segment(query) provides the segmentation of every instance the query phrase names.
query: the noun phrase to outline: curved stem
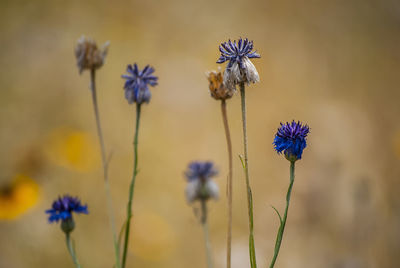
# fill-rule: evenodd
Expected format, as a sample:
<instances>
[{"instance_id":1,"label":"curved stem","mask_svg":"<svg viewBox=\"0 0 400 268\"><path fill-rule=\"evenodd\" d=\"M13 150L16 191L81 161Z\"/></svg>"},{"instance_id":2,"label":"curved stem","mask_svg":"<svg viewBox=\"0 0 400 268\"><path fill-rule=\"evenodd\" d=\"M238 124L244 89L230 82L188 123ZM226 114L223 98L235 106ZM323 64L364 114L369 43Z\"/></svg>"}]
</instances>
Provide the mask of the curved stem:
<instances>
[{"instance_id":1,"label":"curved stem","mask_svg":"<svg viewBox=\"0 0 400 268\"><path fill-rule=\"evenodd\" d=\"M229 166L229 170L227 183L228 215L228 219L227 242L227 268L231 268L231 258L232 224L232 194L233 196L232 187L233 170L232 155L232 145L229 128L228 121L226 105L226 101L222 99L221 104L221 109L225 132L227 143L228 156Z\"/></svg>"},{"instance_id":2,"label":"curved stem","mask_svg":"<svg viewBox=\"0 0 400 268\"><path fill-rule=\"evenodd\" d=\"M70 235L70 233L66 233L66 244L69 252L72 258L74 263L77 268L81 268L81 267L75 253L74 247L73 247Z\"/></svg>"},{"instance_id":3,"label":"curved stem","mask_svg":"<svg viewBox=\"0 0 400 268\"><path fill-rule=\"evenodd\" d=\"M286 205L285 212L283 218L280 223L280 226L278 230L275 246L274 255L269 268L273 268L274 266L279 253L280 248L283 236L287 218L290 201L292 189L294 181L295 175L294 176L295 166L295 161L290 161L290 182L287 193L286 200Z\"/></svg>"},{"instance_id":4,"label":"curved stem","mask_svg":"<svg viewBox=\"0 0 400 268\"><path fill-rule=\"evenodd\" d=\"M113 213L113 209L112 200L109 182L108 173L108 163L106 157L106 152L104 140L101 125L99 111L98 107L96 90L95 75L95 69L90 69L90 87L92 95L92 100L97 128L97 132L99 140L101 151L102 163L103 167L104 183L106 195L108 213L113 237L114 249L115 253L116 265L117 268L120 268L119 249L116 234L115 221Z\"/></svg>"},{"instance_id":5,"label":"curved stem","mask_svg":"<svg viewBox=\"0 0 400 268\"><path fill-rule=\"evenodd\" d=\"M243 166L245 173L247 192L248 209L249 225L249 245L250 263L252 268L257 268L256 259L254 236L253 212L252 194L249 177L248 158L248 149L246 119L246 108L245 91L245 87L244 82L241 82L240 85L241 100L242 116L243 129L244 147L244 161Z\"/></svg>"},{"instance_id":6,"label":"curved stem","mask_svg":"<svg viewBox=\"0 0 400 268\"><path fill-rule=\"evenodd\" d=\"M203 229L204 238L206 251L207 262L207 266L208 268L212 268L213 266L212 262L211 245L209 238L209 234L207 216L207 209L206 202L207 201L203 200L201 202L201 212L202 210L201 218L201 222Z\"/></svg>"},{"instance_id":7,"label":"curved stem","mask_svg":"<svg viewBox=\"0 0 400 268\"><path fill-rule=\"evenodd\" d=\"M134 141L133 143L134 147L134 166L132 178L129 189L129 196L127 208L126 230L125 231L124 245L122 263L122 268L126 267L126 263L128 246L129 242L130 224L131 219L132 215L132 201L133 199L135 182L137 173L138 173L137 167L138 163L138 142L139 126L140 120L141 104L136 104L136 121Z\"/></svg>"}]
</instances>

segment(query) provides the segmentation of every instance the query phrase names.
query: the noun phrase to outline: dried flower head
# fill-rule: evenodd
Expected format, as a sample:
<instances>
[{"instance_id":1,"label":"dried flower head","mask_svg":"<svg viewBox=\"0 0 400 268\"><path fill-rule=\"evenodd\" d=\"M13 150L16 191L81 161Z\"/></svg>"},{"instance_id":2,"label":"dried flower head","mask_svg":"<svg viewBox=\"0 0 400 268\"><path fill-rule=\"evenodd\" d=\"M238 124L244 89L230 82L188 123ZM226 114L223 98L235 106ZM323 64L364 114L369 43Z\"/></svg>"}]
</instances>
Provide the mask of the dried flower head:
<instances>
[{"instance_id":1,"label":"dried flower head","mask_svg":"<svg viewBox=\"0 0 400 268\"><path fill-rule=\"evenodd\" d=\"M220 69L221 68L217 68L220 70L216 71L211 71L207 73L207 77L209 82L209 87L211 95L214 99L219 100L225 100L230 98L234 95L235 91L235 89L230 89L225 86L223 82L223 74Z\"/></svg>"},{"instance_id":2,"label":"dried flower head","mask_svg":"<svg viewBox=\"0 0 400 268\"><path fill-rule=\"evenodd\" d=\"M156 86L157 84L158 77L152 75L155 70L147 64L144 69L140 71L136 63L135 62L133 66L129 64L127 67L127 74L122 75L122 78L126 79L124 87L125 93L125 97L128 101L129 105L136 101L137 104L141 104L144 102L148 103L151 98L151 93L148 86Z\"/></svg>"},{"instance_id":3,"label":"dried flower head","mask_svg":"<svg viewBox=\"0 0 400 268\"><path fill-rule=\"evenodd\" d=\"M307 145L306 138L310 130L310 129L307 125L303 125L299 120L297 123L294 120L290 123L286 122L286 124L279 123L282 125L278 129L273 142L275 149L278 153L284 152L286 158L290 161L295 161L301 158L303 151Z\"/></svg>"},{"instance_id":4,"label":"dried flower head","mask_svg":"<svg viewBox=\"0 0 400 268\"><path fill-rule=\"evenodd\" d=\"M214 166L213 162L200 162L196 161L189 164L185 175L188 181L188 184L185 192L188 203L192 203L196 200L207 200L210 198L218 199L219 194L219 190L218 186L211 178L217 175L218 173Z\"/></svg>"},{"instance_id":5,"label":"dried flower head","mask_svg":"<svg viewBox=\"0 0 400 268\"><path fill-rule=\"evenodd\" d=\"M82 36L77 42L75 49L75 54L77 61L77 65L79 69L80 74L86 69L96 69L100 68L103 64L108 50L109 42L104 43L101 49L98 49L96 42L93 39Z\"/></svg>"},{"instance_id":6,"label":"dried flower head","mask_svg":"<svg viewBox=\"0 0 400 268\"><path fill-rule=\"evenodd\" d=\"M234 40L234 43L230 40L221 44L219 48L221 55L217 62L218 63L223 63L229 61L226 67L224 74L224 83L228 88L233 89L238 84L244 82L248 84L253 83L259 82L259 75L254 65L250 60L250 58L260 58L260 55L256 51L252 51L253 49L253 41L249 41L247 38L245 39L240 38L238 41Z\"/></svg>"}]
</instances>

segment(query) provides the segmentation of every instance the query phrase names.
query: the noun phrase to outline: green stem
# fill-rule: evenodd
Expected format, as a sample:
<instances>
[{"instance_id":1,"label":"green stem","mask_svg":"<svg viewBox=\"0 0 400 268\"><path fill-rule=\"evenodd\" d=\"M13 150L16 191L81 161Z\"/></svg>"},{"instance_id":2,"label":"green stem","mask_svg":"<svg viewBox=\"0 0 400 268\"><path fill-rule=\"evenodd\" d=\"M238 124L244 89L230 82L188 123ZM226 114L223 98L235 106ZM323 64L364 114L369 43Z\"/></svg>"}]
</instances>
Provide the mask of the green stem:
<instances>
[{"instance_id":1,"label":"green stem","mask_svg":"<svg viewBox=\"0 0 400 268\"><path fill-rule=\"evenodd\" d=\"M133 146L134 144L134 168L132 178L129 189L129 196L127 208L126 230L125 232L124 245L122 263L122 268L125 268L126 266L127 253L129 241L130 223L132 215L132 203L134 192L134 188L135 184L136 176L138 172L137 168L138 162L138 139L139 127L141 107L141 104L136 104L136 121L134 141Z\"/></svg>"},{"instance_id":2,"label":"green stem","mask_svg":"<svg viewBox=\"0 0 400 268\"><path fill-rule=\"evenodd\" d=\"M280 220L280 226L278 230L275 246L274 255L269 268L273 268L274 266L279 253L280 248L283 236L287 218L290 201L292 189L294 181L295 176L294 171L295 173L295 161L290 161L290 182L287 193L286 198L286 207L283 219Z\"/></svg>"},{"instance_id":3,"label":"green stem","mask_svg":"<svg viewBox=\"0 0 400 268\"><path fill-rule=\"evenodd\" d=\"M202 210L201 218L201 222L203 229L204 238L206 251L207 265L208 268L212 268L213 266L212 262L211 245L209 238L209 234L207 216L207 209L206 202L207 201L203 200L201 202L201 212Z\"/></svg>"},{"instance_id":4,"label":"green stem","mask_svg":"<svg viewBox=\"0 0 400 268\"><path fill-rule=\"evenodd\" d=\"M256 259L255 247L254 236L253 211L252 193L250 185L249 175L248 160L248 145L247 138L246 115L246 106L245 91L245 87L244 82L241 82L240 85L241 100L242 116L243 129L244 147L244 162L243 166L245 173L247 192L248 209L249 225L249 248L250 260L251 268L257 268Z\"/></svg>"},{"instance_id":5,"label":"green stem","mask_svg":"<svg viewBox=\"0 0 400 268\"><path fill-rule=\"evenodd\" d=\"M74 247L73 247L70 235L70 233L66 233L66 244L69 252L76 267L77 268L81 268L81 267L75 253Z\"/></svg>"},{"instance_id":6,"label":"green stem","mask_svg":"<svg viewBox=\"0 0 400 268\"><path fill-rule=\"evenodd\" d=\"M227 242L227 268L231 268L231 252L232 230L232 180L233 176L232 149L232 145L229 128L228 121L226 105L226 101L222 99L221 104L222 115L224 126L227 143L228 156L229 166L229 170L227 184L228 218Z\"/></svg>"},{"instance_id":7,"label":"green stem","mask_svg":"<svg viewBox=\"0 0 400 268\"><path fill-rule=\"evenodd\" d=\"M113 213L113 209L112 200L109 182L108 173L108 163L106 157L106 151L105 146L101 124L99 112L97 99L95 79L95 69L90 69L90 87L92 94L92 100L97 128L97 132L100 144L102 161L103 169L104 183L106 195L108 213L112 232L114 247L115 255L116 267L120 268L119 249L116 234L115 221Z\"/></svg>"}]
</instances>

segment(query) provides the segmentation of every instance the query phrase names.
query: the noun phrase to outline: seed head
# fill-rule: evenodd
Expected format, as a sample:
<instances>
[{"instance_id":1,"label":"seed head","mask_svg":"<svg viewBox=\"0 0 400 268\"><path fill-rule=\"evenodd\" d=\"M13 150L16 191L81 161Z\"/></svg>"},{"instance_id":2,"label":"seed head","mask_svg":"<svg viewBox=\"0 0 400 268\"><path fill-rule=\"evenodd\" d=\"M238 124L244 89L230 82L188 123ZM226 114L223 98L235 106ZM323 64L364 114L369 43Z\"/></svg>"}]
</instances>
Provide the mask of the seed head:
<instances>
[{"instance_id":1,"label":"seed head","mask_svg":"<svg viewBox=\"0 0 400 268\"><path fill-rule=\"evenodd\" d=\"M109 42L104 43L101 49L98 48L96 43L93 39L82 36L77 42L75 49L75 54L77 61L77 65L79 69L80 74L86 69L97 69L101 67L104 63L106 55L108 50Z\"/></svg>"}]
</instances>

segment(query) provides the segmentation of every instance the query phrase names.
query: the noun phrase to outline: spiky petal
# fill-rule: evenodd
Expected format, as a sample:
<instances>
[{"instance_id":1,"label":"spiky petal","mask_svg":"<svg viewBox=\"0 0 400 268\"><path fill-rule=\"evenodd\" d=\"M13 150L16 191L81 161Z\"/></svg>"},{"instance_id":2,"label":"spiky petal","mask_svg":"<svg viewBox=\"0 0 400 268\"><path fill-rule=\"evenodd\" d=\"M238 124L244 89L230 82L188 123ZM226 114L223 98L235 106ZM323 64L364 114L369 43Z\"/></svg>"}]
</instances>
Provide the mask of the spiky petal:
<instances>
[{"instance_id":1,"label":"spiky petal","mask_svg":"<svg viewBox=\"0 0 400 268\"><path fill-rule=\"evenodd\" d=\"M287 122L284 124L280 123L281 126L279 127L275 136L273 144L274 144L274 149L279 153L284 153L286 158L291 161L295 161L301 159L303 151L307 146L306 139L310 129L307 125L301 123L300 121L296 122L293 120L291 123Z\"/></svg>"},{"instance_id":2,"label":"spiky petal","mask_svg":"<svg viewBox=\"0 0 400 268\"><path fill-rule=\"evenodd\" d=\"M125 97L130 105L134 102L138 104L147 103L151 100L151 93L148 86L157 86L158 77L154 76L153 74L155 70L147 64L143 70L139 69L136 63L132 65L128 64L127 69L127 74L122 75L122 78L126 79L124 86L125 93Z\"/></svg>"},{"instance_id":3,"label":"spiky petal","mask_svg":"<svg viewBox=\"0 0 400 268\"><path fill-rule=\"evenodd\" d=\"M240 39L233 42L230 40L221 44L219 48L221 55L217 62L218 63L223 63L229 61L226 67L224 75L224 82L225 86L233 90L237 84L244 82L248 84L253 83L259 82L260 78L258 73L250 58L260 58L260 55L255 51L253 51L253 41L249 41L248 39Z\"/></svg>"},{"instance_id":4,"label":"spiky petal","mask_svg":"<svg viewBox=\"0 0 400 268\"><path fill-rule=\"evenodd\" d=\"M53 202L52 207L51 209L47 210L46 209L46 213L50 215L48 219L50 223L54 222L58 222L59 220L64 221L65 221L72 218L72 213L80 213L87 214L89 213L87 207L87 205L81 205L80 201L77 197L73 197L69 195L65 195L62 197L60 197Z\"/></svg>"}]
</instances>

